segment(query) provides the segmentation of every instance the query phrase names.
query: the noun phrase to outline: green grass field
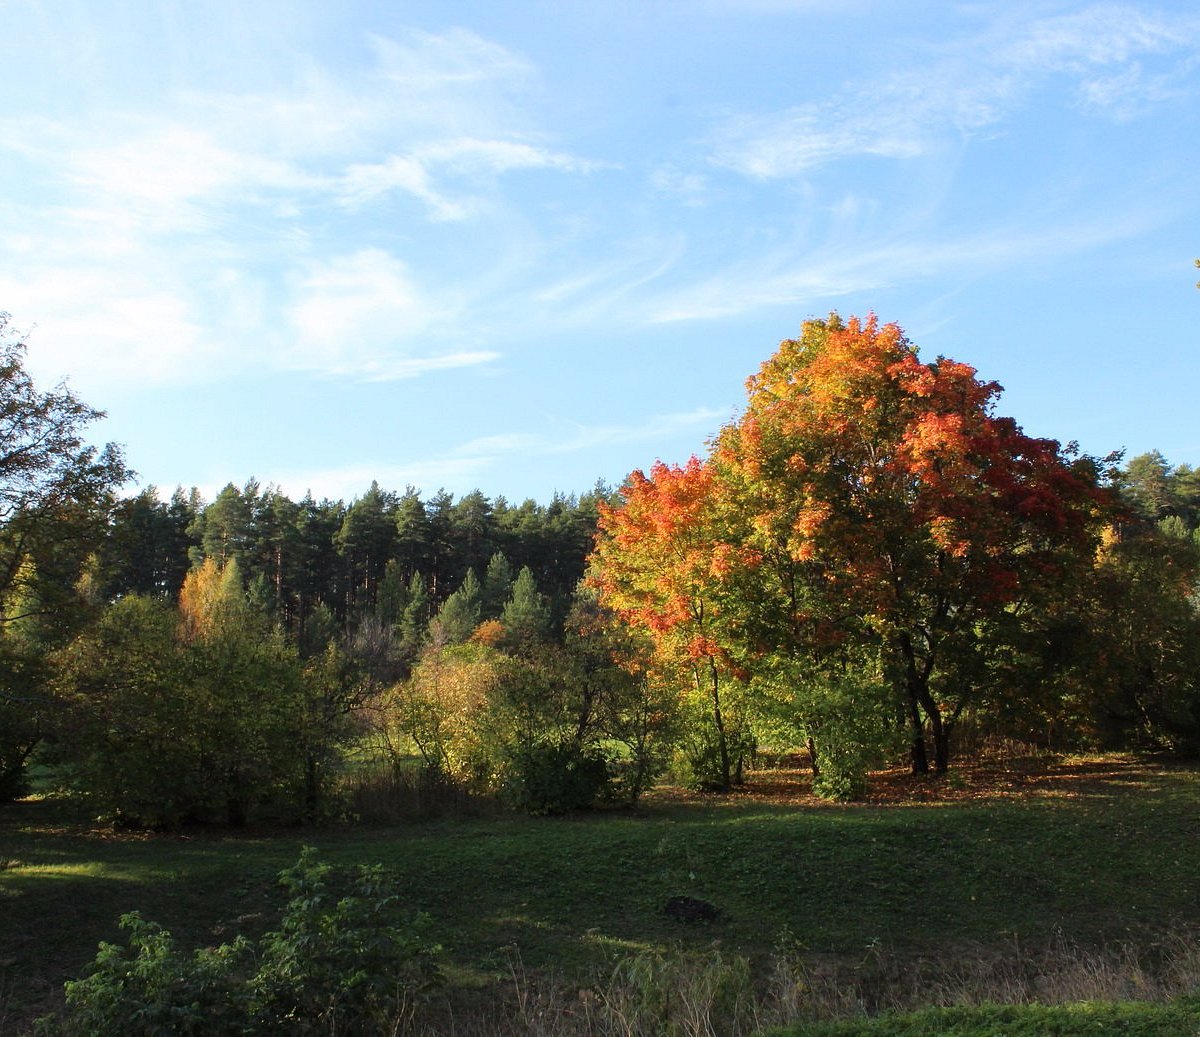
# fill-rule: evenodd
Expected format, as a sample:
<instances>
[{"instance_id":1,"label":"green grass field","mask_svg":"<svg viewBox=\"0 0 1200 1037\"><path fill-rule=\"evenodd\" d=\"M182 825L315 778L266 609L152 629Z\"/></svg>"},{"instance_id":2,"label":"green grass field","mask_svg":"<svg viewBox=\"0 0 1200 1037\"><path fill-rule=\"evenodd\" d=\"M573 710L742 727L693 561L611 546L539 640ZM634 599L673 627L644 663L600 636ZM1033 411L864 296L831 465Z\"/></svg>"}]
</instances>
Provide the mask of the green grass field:
<instances>
[{"instance_id":1,"label":"green grass field","mask_svg":"<svg viewBox=\"0 0 1200 1037\"><path fill-rule=\"evenodd\" d=\"M1157 1004L1130 1002L1111 1004L1088 1003L1054 1006L992 1006L934 1009L868 1020L810 1024L769 1031L764 1037L941 1037L1145 1037L1194 1037L1200 1033L1200 1003Z\"/></svg>"},{"instance_id":2,"label":"green grass field","mask_svg":"<svg viewBox=\"0 0 1200 1037\"><path fill-rule=\"evenodd\" d=\"M1200 772L1122 758L1105 760L1017 761L1010 766L970 770L936 784L893 775L877 783L872 802L849 806L822 805L805 794L804 778L787 773L754 775L748 792L721 799L658 793L638 810L559 819L502 817L410 822L402 825L247 832L200 830L177 835L119 834L91 827L59 799L28 800L0 808L0 1007L8 1032L18 1032L31 1016L55 1006L65 978L78 975L94 956L98 940L118 940L117 918L133 909L169 928L184 945L214 944L273 925L282 901L276 878L307 843L333 864L379 863L397 877L413 908L429 912L457 982L479 985L507 972L515 949L526 969L577 977L579 982L623 956L647 950L714 947L764 963L785 936L811 960L854 967L885 960L893 973L917 959L941 960L1069 942L1084 949L1128 944L1153 961L1161 941L1200 929ZM680 894L709 900L722 914L714 923L684 924L665 915L666 900Z\"/></svg>"}]
</instances>

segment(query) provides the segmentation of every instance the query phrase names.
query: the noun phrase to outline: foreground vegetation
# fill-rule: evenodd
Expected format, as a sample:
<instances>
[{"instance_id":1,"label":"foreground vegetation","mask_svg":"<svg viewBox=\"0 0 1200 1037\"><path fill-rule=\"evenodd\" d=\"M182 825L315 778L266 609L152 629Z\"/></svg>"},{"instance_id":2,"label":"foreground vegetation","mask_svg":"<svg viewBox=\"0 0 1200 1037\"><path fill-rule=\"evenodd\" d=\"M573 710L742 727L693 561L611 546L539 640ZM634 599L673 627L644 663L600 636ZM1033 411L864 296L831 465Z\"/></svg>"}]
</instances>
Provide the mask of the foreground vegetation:
<instances>
[{"instance_id":1,"label":"foreground vegetation","mask_svg":"<svg viewBox=\"0 0 1200 1037\"><path fill-rule=\"evenodd\" d=\"M597 997L631 1012L648 997L717 998L707 1011L734 1012L744 1033L762 1024L846 1017L939 1004L1161 999L1200 988L1200 874L1200 832L1193 823L1200 773L1127 757L1011 760L968 768L956 780L920 781L898 773L875 775L870 802L852 806L826 805L811 796L807 779L792 770L756 772L743 793L722 799L660 789L639 810L552 819L497 815L420 820L384 826L295 831L194 829L180 834L122 834L81 823L64 800L21 800L0 812L0 896L7 925L0 932L0 981L5 1025L13 1032L60 1003L62 981L83 974L101 939L124 944L117 918L133 909L164 927L185 951L277 931L284 898L277 875L295 864L305 843L330 865L377 865L396 882L403 911L429 914L427 938L441 945L448 988L426 1011L512 1023L514 1032L533 1032L533 1014L560 1022L546 1033L618 1032L572 1028L599 1014ZM713 921L683 922L663 910L679 894L706 901L720 913ZM982 1015L979 1029L951 1032L994 1033L995 1022Z\"/></svg>"}]
</instances>

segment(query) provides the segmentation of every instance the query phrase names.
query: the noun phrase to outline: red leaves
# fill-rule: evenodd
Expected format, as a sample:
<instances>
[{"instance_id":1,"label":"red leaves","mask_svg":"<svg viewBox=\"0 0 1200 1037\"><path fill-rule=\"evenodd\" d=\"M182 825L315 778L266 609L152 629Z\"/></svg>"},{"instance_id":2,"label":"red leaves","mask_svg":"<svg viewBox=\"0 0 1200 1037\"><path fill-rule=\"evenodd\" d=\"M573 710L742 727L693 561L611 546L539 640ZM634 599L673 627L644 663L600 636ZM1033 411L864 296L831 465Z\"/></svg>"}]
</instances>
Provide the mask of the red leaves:
<instances>
[{"instance_id":1,"label":"red leaves","mask_svg":"<svg viewBox=\"0 0 1200 1037\"><path fill-rule=\"evenodd\" d=\"M1027 437L1013 419L992 414L1001 386L980 380L972 366L946 358L923 364L898 325L834 317L806 323L801 339L784 341L749 381L745 414L721 431L706 462L693 456L684 466L659 464L630 476L619 508L603 508L592 575L607 604L679 659L710 660L733 673L732 646L750 658L784 644L830 647L870 631L888 638L907 633L912 641L948 636L958 618L1003 609L1036 593L1051 593L1065 566L1090 554L1098 517L1109 505L1088 466L1074 465L1054 441ZM775 646L762 644L767 623L774 623Z\"/></svg>"},{"instance_id":2,"label":"red leaves","mask_svg":"<svg viewBox=\"0 0 1200 1037\"><path fill-rule=\"evenodd\" d=\"M683 466L655 463L648 478L642 471L633 472L622 490L623 504L620 508L602 507L596 551L593 557L593 582L598 586L606 603L629 621L660 635L695 621L698 609L697 592L711 579L714 567L729 569L730 551L714 551L716 539L711 530L712 470L694 456Z\"/></svg>"},{"instance_id":3,"label":"red leaves","mask_svg":"<svg viewBox=\"0 0 1200 1037\"><path fill-rule=\"evenodd\" d=\"M992 415L1001 387L981 380L970 365L944 357L926 365L897 326L835 317L806 324L801 340L786 341L749 382L749 400L743 420L722 432L715 453L718 471L740 479L747 524L758 542L783 546L793 562L856 601L866 614L911 609L918 600L1003 603L1018 599L1031 584L1042 583L1064 549L1087 543L1099 497L1094 482L1071 469L1054 441L1027 438L1012 419Z\"/></svg>"}]
</instances>

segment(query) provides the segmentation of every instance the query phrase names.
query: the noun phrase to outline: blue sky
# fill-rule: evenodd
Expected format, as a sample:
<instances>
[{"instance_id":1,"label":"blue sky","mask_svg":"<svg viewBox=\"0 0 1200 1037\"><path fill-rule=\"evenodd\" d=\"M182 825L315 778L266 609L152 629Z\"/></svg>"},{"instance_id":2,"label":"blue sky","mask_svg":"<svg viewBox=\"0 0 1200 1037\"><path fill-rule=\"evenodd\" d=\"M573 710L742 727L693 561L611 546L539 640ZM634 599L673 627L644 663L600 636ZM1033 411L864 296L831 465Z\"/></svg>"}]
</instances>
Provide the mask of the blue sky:
<instances>
[{"instance_id":1,"label":"blue sky","mask_svg":"<svg viewBox=\"0 0 1200 1037\"><path fill-rule=\"evenodd\" d=\"M371 484L546 501L662 460L684 461L739 410L745 378L810 315L874 313L903 327L925 356L952 355L1006 386L999 406L1035 435L1078 441L1089 452L1161 450L1172 463L1200 463L1196 404L1200 299L1192 259L1200 253L1200 9L1189 3L920 2L916 0L679 0L413 3L0 0L5 73L0 85L0 305L29 336L31 369L42 382L64 378L88 402L109 412L97 436L122 443L143 484L199 486L209 498L228 481L274 483L291 495L354 499Z\"/></svg>"}]
</instances>

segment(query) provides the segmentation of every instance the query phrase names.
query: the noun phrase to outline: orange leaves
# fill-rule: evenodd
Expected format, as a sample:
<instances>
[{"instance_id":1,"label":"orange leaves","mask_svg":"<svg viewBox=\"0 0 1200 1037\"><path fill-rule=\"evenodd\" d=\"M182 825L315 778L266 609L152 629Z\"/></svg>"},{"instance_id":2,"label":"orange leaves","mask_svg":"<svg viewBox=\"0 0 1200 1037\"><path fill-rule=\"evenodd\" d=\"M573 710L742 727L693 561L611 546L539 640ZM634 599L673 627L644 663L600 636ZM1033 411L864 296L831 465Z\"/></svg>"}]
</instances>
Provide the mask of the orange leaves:
<instances>
[{"instance_id":1,"label":"orange leaves","mask_svg":"<svg viewBox=\"0 0 1200 1037\"><path fill-rule=\"evenodd\" d=\"M721 431L706 462L694 457L682 466L662 464L630 476L619 508L603 508L591 576L606 605L644 632L676 666L699 662L736 676L738 663L786 652L824 652L841 645L923 644L930 667L940 639L952 639L977 619L1038 595L1055 593L1069 565L1093 555L1092 537L1107 507L1089 466L1074 464L1053 441L1028 438L1012 419L992 414L1000 385L980 380L973 366L943 357L925 364L897 325L835 316L806 323L800 339L784 341L749 381L745 413Z\"/></svg>"},{"instance_id":2,"label":"orange leaves","mask_svg":"<svg viewBox=\"0 0 1200 1037\"><path fill-rule=\"evenodd\" d=\"M712 471L694 456L683 467L656 462L648 477L640 471L633 472L622 490L623 506L602 508L593 566L594 580L607 606L659 634L690 620L692 587L703 579L710 568L714 538L709 531Z\"/></svg>"},{"instance_id":3,"label":"orange leaves","mask_svg":"<svg viewBox=\"0 0 1200 1037\"><path fill-rule=\"evenodd\" d=\"M749 398L744 419L721 434L718 470L736 474L743 481L744 524L758 545L781 547L805 573L810 587L833 586L839 595L853 595L865 611L910 608L916 600L1016 599L1030 582L1043 581L1061 546L1088 536L1096 489L1066 465L1055 442L1026 438L1014 421L991 414L1000 385L980 380L972 366L945 357L924 364L898 326L835 316L805 324L801 340L784 342L748 384Z\"/></svg>"},{"instance_id":4,"label":"orange leaves","mask_svg":"<svg viewBox=\"0 0 1200 1037\"><path fill-rule=\"evenodd\" d=\"M742 569L757 564L759 556L726 536L720 505L720 489L713 466L694 457L682 466L656 463L648 473L634 472L622 490L622 506L602 509L590 573L591 584L599 590L602 603L631 625L649 636L660 659L675 659L674 665L706 659L727 668L729 655L721 643L725 589Z\"/></svg>"},{"instance_id":5,"label":"orange leaves","mask_svg":"<svg viewBox=\"0 0 1200 1037\"><path fill-rule=\"evenodd\" d=\"M718 658L723 654L722 649L712 637L701 634L697 634L688 641L686 648L687 655L692 659L711 658Z\"/></svg>"},{"instance_id":6,"label":"orange leaves","mask_svg":"<svg viewBox=\"0 0 1200 1037\"><path fill-rule=\"evenodd\" d=\"M964 558L967 554L971 544L956 520L944 515L938 515L929 524L930 535L933 541L942 551L954 558Z\"/></svg>"},{"instance_id":7,"label":"orange leaves","mask_svg":"<svg viewBox=\"0 0 1200 1037\"><path fill-rule=\"evenodd\" d=\"M469 638L472 643L479 644L489 648L495 648L501 645L506 635L506 631L502 623L494 618L484 621L477 626Z\"/></svg>"}]
</instances>

